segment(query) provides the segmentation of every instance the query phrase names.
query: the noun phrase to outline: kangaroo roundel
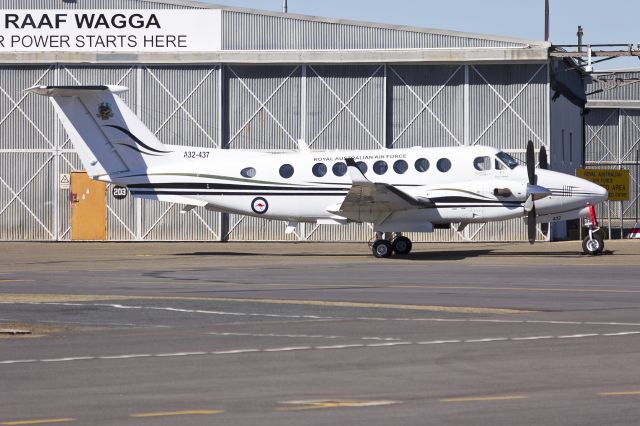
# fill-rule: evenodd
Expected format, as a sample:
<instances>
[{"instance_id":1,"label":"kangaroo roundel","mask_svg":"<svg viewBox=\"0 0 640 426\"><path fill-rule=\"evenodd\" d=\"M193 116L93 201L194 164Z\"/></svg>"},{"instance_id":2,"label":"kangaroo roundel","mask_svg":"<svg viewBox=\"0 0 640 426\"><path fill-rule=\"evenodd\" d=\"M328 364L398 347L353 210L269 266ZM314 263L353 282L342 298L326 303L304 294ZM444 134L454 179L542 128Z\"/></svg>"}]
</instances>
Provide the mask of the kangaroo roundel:
<instances>
[{"instance_id":1,"label":"kangaroo roundel","mask_svg":"<svg viewBox=\"0 0 640 426\"><path fill-rule=\"evenodd\" d=\"M258 214L262 214L266 213L269 207L269 205L266 199L262 197L255 197L252 202L251 207L254 212Z\"/></svg>"}]
</instances>

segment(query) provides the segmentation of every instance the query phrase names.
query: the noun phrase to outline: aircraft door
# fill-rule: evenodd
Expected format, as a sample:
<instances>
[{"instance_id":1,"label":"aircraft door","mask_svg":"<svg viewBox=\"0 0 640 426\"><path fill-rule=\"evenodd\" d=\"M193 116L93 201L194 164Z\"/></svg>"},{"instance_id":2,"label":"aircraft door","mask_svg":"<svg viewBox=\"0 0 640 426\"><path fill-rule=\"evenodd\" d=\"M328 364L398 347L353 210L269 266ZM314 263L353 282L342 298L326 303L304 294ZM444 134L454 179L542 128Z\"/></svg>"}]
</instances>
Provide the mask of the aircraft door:
<instances>
[{"instance_id":1,"label":"aircraft door","mask_svg":"<svg viewBox=\"0 0 640 426\"><path fill-rule=\"evenodd\" d=\"M89 178L86 172L72 172L70 178L70 192L69 201L71 205L71 240L106 240L107 234L106 183L93 180Z\"/></svg>"}]
</instances>

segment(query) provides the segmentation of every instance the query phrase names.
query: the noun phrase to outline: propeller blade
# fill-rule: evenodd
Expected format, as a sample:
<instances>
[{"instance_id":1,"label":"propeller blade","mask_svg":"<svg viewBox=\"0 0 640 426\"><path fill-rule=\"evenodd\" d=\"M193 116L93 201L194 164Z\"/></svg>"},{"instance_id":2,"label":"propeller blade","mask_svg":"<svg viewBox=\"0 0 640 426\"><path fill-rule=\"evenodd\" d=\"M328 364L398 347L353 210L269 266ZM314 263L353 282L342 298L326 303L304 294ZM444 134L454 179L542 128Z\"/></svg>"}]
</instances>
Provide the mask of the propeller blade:
<instances>
[{"instance_id":1,"label":"propeller blade","mask_svg":"<svg viewBox=\"0 0 640 426\"><path fill-rule=\"evenodd\" d=\"M534 244L536 237L536 214L535 207L534 205L530 211L529 211L527 219L527 226L528 240L530 244Z\"/></svg>"},{"instance_id":2,"label":"propeller blade","mask_svg":"<svg viewBox=\"0 0 640 426\"><path fill-rule=\"evenodd\" d=\"M546 149L544 145L540 148L539 155L539 168L542 169L548 169L549 167L548 162Z\"/></svg>"},{"instance_id":3,"label":"propeller blade","mask_svg":"<svg viewBox=\"0 0 640 426\"><path fill-rule=\"evenodd\" d=\"M530 139L527 144L526 153L526 163L529 183L533 185L537 184L536 183L535 168L535 158L533 142Z\"/></svg>"}]
</instances>

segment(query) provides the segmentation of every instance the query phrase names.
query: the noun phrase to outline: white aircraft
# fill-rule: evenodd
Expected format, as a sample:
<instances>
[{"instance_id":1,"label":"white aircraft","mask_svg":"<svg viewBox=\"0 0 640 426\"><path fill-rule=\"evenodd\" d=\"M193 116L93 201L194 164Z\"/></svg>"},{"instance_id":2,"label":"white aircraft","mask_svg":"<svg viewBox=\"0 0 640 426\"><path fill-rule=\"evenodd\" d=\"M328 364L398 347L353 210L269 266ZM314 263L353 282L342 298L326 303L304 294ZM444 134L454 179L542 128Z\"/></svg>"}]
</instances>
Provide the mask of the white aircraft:
<instances>
[{"instance_id":1,"label":"white aircraft","mask_svg":"<svg viewBox=\"0 0 640 426\"><path fill-rule=\"evenodd\" d=\"M539 159L540 169L535 170L533 144L528 142L526 168L502 150L481 146L400 149L311 151L303 141L299 141L299 150L285 153L244 150L228 150L163 144L125 104L117 94L128 89L120 86L36 86L28 90L49 97L87 172L94 179L128 187L133 196L185 205L184 212L199 206L212 210L288 221L287 232L292 232L298 222L312 222L322 224L344 224L350 222L372 222L376 236L371 248L375 257L408 254L413 244L402 232L427 232L455 225L459 231L468 224L523 217L527 220L529 241L535 241L536 224L560 221L591 215L591 230L582 245L586 253L595 254L602 252L604 245L597 231L593 206L607 199L607 190L577 177L548 170L546 151L542 148Z\"/></svg>"}]
</instances>

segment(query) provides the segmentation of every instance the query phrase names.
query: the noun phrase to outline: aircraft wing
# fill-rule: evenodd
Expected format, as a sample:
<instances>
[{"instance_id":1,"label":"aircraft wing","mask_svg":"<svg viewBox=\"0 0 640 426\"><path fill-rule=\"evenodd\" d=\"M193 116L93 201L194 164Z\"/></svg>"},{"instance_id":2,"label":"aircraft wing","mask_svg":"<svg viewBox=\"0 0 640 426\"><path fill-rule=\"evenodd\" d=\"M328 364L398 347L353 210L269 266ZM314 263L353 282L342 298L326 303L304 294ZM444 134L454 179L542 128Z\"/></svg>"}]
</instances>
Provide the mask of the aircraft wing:
<instances>
[{"instance_id":1,"label":"aircraft wing","mask_svg":"<svg viewBox=\"0 0 640 426\"><path fill-rule=\"evenodd\" d=\"M358 168L356 162L351 158L345 159L352 182L352 186L341 205L334 213L355 221L380 223L391 214L398 211L423 208L433 206L432 202L425 198L416 198L393 186L385 183L375 183L368 180Z\"/></svg>"}]
</instances>

